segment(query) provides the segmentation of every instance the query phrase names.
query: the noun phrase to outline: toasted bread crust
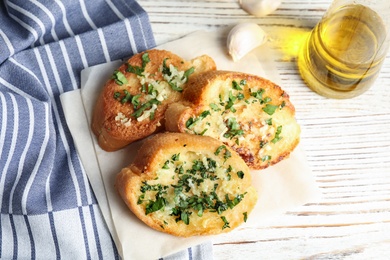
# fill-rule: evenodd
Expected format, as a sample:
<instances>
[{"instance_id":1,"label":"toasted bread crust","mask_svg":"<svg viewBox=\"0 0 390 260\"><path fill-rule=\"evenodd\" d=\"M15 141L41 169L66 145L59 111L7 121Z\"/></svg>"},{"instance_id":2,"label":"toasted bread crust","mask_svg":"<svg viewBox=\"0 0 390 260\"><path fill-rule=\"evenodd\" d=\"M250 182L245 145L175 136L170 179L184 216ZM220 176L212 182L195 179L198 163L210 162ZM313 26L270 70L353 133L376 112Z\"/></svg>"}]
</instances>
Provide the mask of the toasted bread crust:
<instances>
[{"instance_id":1,"label":"toasted bread crust","mask_svg":"<svg viewBox=\"0 0 390 260\"><path fill-rule=\"evenodd\" d=\"M216 152L222 143L212 138L180 133L160 133L146 140L138 152L133 164L123 169L118 175L116 181L116 187L119 193L129 208L139 219L152 228L172 235L185 237L199 235L217 234L230 231L244 222L257 202L257 192L251 184L251 177L249 169L245 163L238 155L228 148ZM160 193L165 202L164 206L152 212L147 212L148 203L158 198L157 191L151 191L160 184L164 191ZM196 206L188 206L184 209L180 207L195 197L205 199ZM203 178L199 169L199 163L208 169L202 171ZM209 208L207 208L205 201L206 196L210 201ZM174 209L180 208L182 212L175 215ZM197 171L187 172L194 169L195 161L197 161ZM234 198L239 198L239 203L233 203ZM180 191L177 190L180 185L184 185ZM188 217L188 223L185 223L186 219L183 214ZM228 152L232 156L225 156ZM227 207L228 203L232 208ZM212 164L213 160L217 164Z\"/></svg>"},{"instance_id":2,"label":"toasted bread crust","mask_svg":"<svg viewBox=\"0 0 390 260\"><path fill-rule=\"evenodd\" d=\"M187 61L169 51L153 49L137 54L132 57L115 71L112 78L107 81L96 103L93 114L92 125L92 129L98 140L99 145L106 151L114 151L122 148L135 141L144 138L164 128L163 125L164 114L168 104L175 102L181 99L182 94L181 89L185 87L185 80L177 79L177 89L168 84L168 80L162 69L163 63L170 73L177 73L177 78L190 68L194 68L193 74L186 78L190 78L199 73L206 70L216 70L215 62L208 56L204 55ZM170 68L171 64L174 68Z\"/></svg>"},{"instance_id":3,"label":"toasted bread crust","mask_svg":"<svg viewBox=\"0 0 390 260\"><path fill-rule=\"evenodd\" d=\"M183 94L183 101L170 105L166 112L166 130L171 131L207 135L220 140L240 154L250 168L255 169L263 169L280 161L289 156L300 141L300 128L295 119L295 109L290 101L287 93L282 90L279 86L268 80L257 76L239 72L221 71L209 71L190 79Z\"/></svg>"}]
</instances>

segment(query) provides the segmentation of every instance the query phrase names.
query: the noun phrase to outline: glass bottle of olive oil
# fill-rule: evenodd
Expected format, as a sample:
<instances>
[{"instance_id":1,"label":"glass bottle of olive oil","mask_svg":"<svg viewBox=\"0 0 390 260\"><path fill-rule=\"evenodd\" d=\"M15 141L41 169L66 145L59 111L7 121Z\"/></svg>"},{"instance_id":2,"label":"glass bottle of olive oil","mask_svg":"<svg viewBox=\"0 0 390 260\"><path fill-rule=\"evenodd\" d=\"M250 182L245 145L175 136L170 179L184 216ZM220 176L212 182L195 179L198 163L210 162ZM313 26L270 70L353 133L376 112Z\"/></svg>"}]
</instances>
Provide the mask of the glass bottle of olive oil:
<instances>
[{"instance_id":1,"label":"glass bottle of olive oil","mask_svg":"<svg viewBox=\"0 0 390 260\"><path fill-rule=\"evenodd\" d=\"M359 4L348 4L333 9L332 11L325 15L313 30L302 47L298 59L298 67L301 75L306 83L311 89L324 96L332 98L351 98L359 95L366 91L374 82L378 75L389 45L389 31L380 15L369 7ZM390 5L388 13L390 14Z\"/></svg>"}]
</instances>

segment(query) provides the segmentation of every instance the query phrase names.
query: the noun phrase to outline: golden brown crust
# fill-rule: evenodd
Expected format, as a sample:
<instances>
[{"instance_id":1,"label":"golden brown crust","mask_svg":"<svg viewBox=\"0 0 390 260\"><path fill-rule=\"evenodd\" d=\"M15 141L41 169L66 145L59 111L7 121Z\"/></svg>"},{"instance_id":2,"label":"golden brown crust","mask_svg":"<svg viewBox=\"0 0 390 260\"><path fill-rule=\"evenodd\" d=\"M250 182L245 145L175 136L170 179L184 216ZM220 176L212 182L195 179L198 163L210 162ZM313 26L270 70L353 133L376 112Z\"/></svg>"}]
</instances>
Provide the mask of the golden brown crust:
<instances>
[{"instance_id":1,"label":"golden brown crust","mask_svg":"<svg viewBox=\"0 0 390 260\"><path fill-rule=\"evenodd\" d=\"M183 94L183 101L168 107L166 120L166 130L171 131L184 132L207 135L220 140L238 152L250 168L257 169L263 169L280 161L287 157L299 143L300 135L300 128L295 119L295 109L288 96L279 86L268 80L257 76L244 73L227 71L209 71L190 79Z\"/></svg>"},{"instance_id":2,"label":"golden brown crust","mask_svg":"<svg viewBox=\"0 0 390 260\"><path fill-rule=\"evenodd\" d=\"M255 206L257 199L257 193L251 183L251 177L249 169L245 163L238 155L228 148L220 149L222 143L212 138L180 133L160 133L146 140L140 149L133 164L123 169L118 175L116 181L116 187L122 198L133 213L146 224L154 229L177 236L186 236L217 234L230 231L242 224ZM165 199L165 206L153 212L146 212L149 202L158 200L157 191L151 191L153 187L159 186L164 188L161 196ZM198 206L183 206L191 200L198 196ZM206 198L210 200L209 209L206 205ZM188 171L195 169L194 164L198 167L198 171ZM180 209L179 213L175 215L174 210ZM189 223L184 223L187 215ZM201 214L200 207L204 213ZM199 166L199 162L203 167Z\"/></svg>"},{"instance_id":3,"label":"golden brown crust","mask_svg":"<svg viewBox=\"0 0 390 260\"><path fill-rule=\"evenodd\" d=\"M123 75L126 80L119 85L118 80L112 78L107 81L96 103L93 114L92 125L92 130L97 137L100 147L107 151L114 151L122 148L135 141L148 136L162 129L164 115L167 105L181 99L182 93L169 86L163 72L161 70L163 63L169 68L171 64L176 68L175 72L183 72L193 67L195 72L188 77L190 78L205 70L216 70L215 62L208 56L204 55L189 61L185 60L169 51L153 49L137 54L130 58L125 64L121 65L113 75ZM143 68L143 72L129 71L129 67L138 68ZM136 116L138 110L147 103L148 106ZM143 54L148 53L149 61L145 62ZM125 99L128 94L136 99ZM181 88L186 86L182 81L177 84L184 84ZM138 107L135 105L138 101Z\"/></svg>"}]
</instances>

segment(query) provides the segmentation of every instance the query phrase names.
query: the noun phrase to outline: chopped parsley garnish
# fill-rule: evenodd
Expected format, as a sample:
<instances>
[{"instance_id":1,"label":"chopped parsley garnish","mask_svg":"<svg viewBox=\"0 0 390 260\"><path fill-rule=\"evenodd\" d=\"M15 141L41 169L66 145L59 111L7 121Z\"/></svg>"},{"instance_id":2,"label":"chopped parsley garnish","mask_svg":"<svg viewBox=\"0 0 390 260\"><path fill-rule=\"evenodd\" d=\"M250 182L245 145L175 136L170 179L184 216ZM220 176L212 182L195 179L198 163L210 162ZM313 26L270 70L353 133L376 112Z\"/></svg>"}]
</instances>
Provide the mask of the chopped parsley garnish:
<instances>
[{"instance_id":1,"label":"chopped parsley garnish","mask_svg":"<svg viewBox=\"0 0 390 260\"><path fill-rule=\"evenodd\" d=\"M169 85L171 86L172 90L179 92L182 92L183 90L183 88L182 87L178 87L177 84L171 81L172 82L168 82Z\"/></svg>"},{"instance_id":2,"label":"chopped parsley garnish","mask_svg":"<svg viewBox=\"0 0 390 260\"><path fill-rule=\"evenodd\" d=\"M181 220L187 225L189 225L190 220L189 219L190 214L191 216L191 212L187 211L183 211L185 212L181 212L180 217Z\"/></svg>"},{"instance_id":3,"label":"chopped parsley garnish","mask_svg":"<svg viewBox=\"0 0 390 260\"><path fill-rule=\"evenodd\" d=\"M150 59L147 52L145 52L142 56L142 67L137 66L133 66L130 64L129 63L127 64L128 66L126 70L128 72L133 73L139 76L143 76L142 72L143 73L147 63L150 62Z\"/></svg>"},{"instance_id":4,"label":"chopped parsley garnish","mask_svg":"<svg viewBox=\"0 0 390 260\"><path fill-rule=\"evenodd\" d=\"M186 123L186 127L189 129L193 128L197 122L202 120L208 116L208 115L212 115L211 114L209 110L206 110L202 112L198 117L194 118L192 117L188 119Z\"/></svg>"},{"instance_id":5,"label":"chopped parsley garnish","mask_svg":"<svg viewBox=\"0 0 390 260\"><path fill-rule=\"evenodd\" d=\"M263 111L269 115L273 115L274 114L276 110L279 106L276 105L266 104L266 106L262 108Z\"/></svg>"},{"instance_id":6,"label":"chopped parsley garnish","mask_svg":"<svg viewBox=\"0 0 390 260\"><path fill-rule=\"evenodd\" d=\"M240 83L237 83L234 79L232 82L232 88L236 90L243 90L239 84Z\"/></svg>"},{"instance_id":7,"label":"chopped parsley garnish","mask_svg":"<svg viewBox=\"0 0 390 260\"><path fill-rule=\"evenodd\" d=\"M131 98L131 102L133 105L136 110L140 104L139 98L141 97L141 94L137 94L139 95L136 95Z\"/></svg>"},{"instance_id":8,"label":"chopped parsley garnish","mask_svg":"<svg viewBox=\"0 0 390 260\"><path fill-rule=\"evenodd\" d=\"M223 224L222 229L229 228L230 228L229 224L230 224L227 220L225 216L221 216L222 221L223 219L224 225Z\"/></svg>"},{"instance_id":9,"label":"chopped parsley garnish","mask_svg":"<svg viewBox=\"0 0 390 260\"><path fill-rule=\"evenodd\" d=\"M166 211L170 216L174 216L176 222L183 221L184 224L190 225L190 218L193 213L202 218L205 211L212 212L221 215L227 210L233 208L241 202L246 193L233 195L227 193L222 199L217 195L218 181L219 179L217 175L219 166L217 162L211 158L195 159L190 165L184 166L189 162L181 162L179 153L171 155L170 159L166 160L162 168L170 168L174 167L175 177L176 182L170 185L150 184L144 180L140 188L141 193L136 203L145 205L145 215L161 210ZM213 182L209 189L195 193L191 190L200 186L205 180L209 180ZM230 164L226 171L227 173L232 172L234 168ZM229 227L229 223L224 221L224 228ZM226 147L220 147L218 153L225 149L226 153ZM240 171L236 174L241 174Z\"/></svg>"},{"instance_id":10,"label":"chopped parsley garnish","mask_svg":"<svg viewBox=\"0 0 390 260\"><path fill-rule=\"evenodd\" d=\"M224 151L225 149L224 157L225 161L231 157L231 153L227 148L225 145L222 145L218 147L214 154L217 155L219 155L223 149Z\"/></svg>"},{"instance_id":11,"label":"chopped parsley garnish","mask_svg":"<svg viewBox=\"0 0 390 260\"><path fill-rule=\"evenodd\" d=\"M167 160L162 167L162 169L169 169L169 165L170 161L168 160Z\"/></svg>"},{"instance_id":12,"label":"chopped parsley garnish","mask_svg":"<svg viewBox=\"0 0 390 260\"><path fill-rule=\"evenodd\" d=\"M237 96L238 101L239 100L243 100L245 97L243 93L238 93Z\"/></svg>"},{"instance_id":13,"label":"chopped parsley garnish","mask_svg":"<svg viewBox=\"0 0 390 260\"><path fill-rule=\"evenodd\" d=\"M229 93L229 98L227 104L226 103L225 108L226 110L230 109L230 111L234 113L235 111L236 113L236 109L233 107L235 100L236 102L237 97L235 95L234 97L231 91Z\"/></svg>"},{"instance_id":14,"label":"chopped parsley garnish","mask_svg":"<svg viewBox=\"0 0 390 260\"><path fill-rule=\"evenodd\" d=\"M264 89L261 89L255 92L252 92L249 94L257 99L262 100L262 96L264 92Z\"/></svg>"},{"instance_id":15,"label":"chopped parsley garnish","mask_svg":"<svg viewBox=\"0 0 390 260\"><path fill-rule=\"evenodd\" d=\"M270 155L266 155L261 158L262 162L269 161L271 160L271 156Z\"/></svg>"},{"instance_id":16,"label":"chopped parsley garnish","mask_svg":"<svg viewBox=\"0 0 390 260\"><path fill-rule=\"evenodd\" d=\"M240 125L236 120L236 118L232 117L230 119L229 117L226 124L228 128L228 130L224 135L225 138L230 138L230 139L237 136L241 136L245 133L244 132L240 127Z\"/></svg>"},{"instance_id":17,"label":"chopped parsley garnish","mask_svg":"<svg viewBox=\"0 0 390 260\"><path fill-rule=\"evenodd\" d=\"M165 58L163 61L162 68L162 72L161 70L162 74L164 74L170 76L171 76L171 72L169 68L166 64L166 60L169 58Z\"/></svg>"},{"instance_id":18,"label":"chopped parsley garnish","mask_svg":"<svg viewBox=\"0 0 390 260\"><path fill-rule=\"evenodd\" d=\"M166 201L165 198L158 196L156 196L156 201L151 201L146 205L146 209L145 214L148 215L150 213L157 211L161 209L166 205Z\"/></svg>"},{"instance_id":19,"label":"chopped parsley garnish","mask_svg":"<svg viewBox=\"0 0 390 260\"><path fill-rule=\"evenodd\" d=\"M248 217L247 214L247 212L245 212L243 213L244 217L244 222L246 222Z\"/></svg>"},{"instance_id":20,"label":"chopped parsley garnish","mask_svg":"<svg viewBox=\"0 0 390 260\"><path fill-rule=\"evenodd\" d=\"M184 89L180 86L182 83L178 82L177 80L179 76L179 74L177 74L177 75L172 72L170 67L166 64L166 60L169 58L165 58L163 61L162 67L161 71L168 83L172 89L173 90L178 92L182 92L183 90ZM184 81L185 82L187 81L189 76L195 71L194 67L191 67L184 72L182 77L179 80L182 82ZM179 86L178 83L180 83L180 84ZM171 77L172 75L172 78L169 77Z\"/></svg>"},{"instance_id":21,"label":"chopped parsley garnish","mask_svg":"<svg viewBox=\"0 0 390 260\"><path fill-rule=\"evenodd\" d=\"M163 186L160 184L153 185L149 185L146 181L144 181L142 186L141 186L140 190L142 194L139 198L137 203L142 205L144 199L146 191L151 191L155 192L156 190L155 199L157 200L149 200L147 204L145 209L145 213L146 215L153 212L157 211L163 208L166 204L166 199L162 196L167 193L168 186Z\"/></svg>"},{"instance_id":22,"label":"chopped parsley garnish","mask_svg":"<svg viewBox=\"0 0 390 260\"><path fill-rule=\"evenodd\" d=\"M132 97L130 93L126 90L124 90L124 94L125 96L121 99L121 103L123 104L129 101L130 99L131 101L131 97Z\"/></svg>"},{"instance_id":23,"label":"chopped parsley garnish","mask_svg":"<svg viewBox=\"0 0 390 260\"><path fill-rule=\"evenodd\" d=\"M240 179L243 179L244 177L244 172L243 171L239 171L238 170L237 175Z\"/></svg>"},{"instance_id":24,"label":"chopped parsley garnish","mask_svg":"<svg viewBox=\"0 0 390 260\"><path fill-rule=\"evenodd\" d=\"M161 103L161 102L156 99L153 99L141 105L141 107L130 115L136 118L140 117L143 113L146 110L150 108L155 104L157 105Z\"/></svg>"},{"instance_id":25,"label":"chopped parsley garnish","mask_svg":"<svg viewBox=\"0 0 390 260\"><path fill-rule=\"evenodd\" d=\"M209 105L212 110L216 112L220 111L221 110L218 105L214 104L216 103L212 103Z\"/></svg>"},{"instance_id":26,"label":"chopped parsley garnish","mask_svg":"<svg viewBox=\"0 0 390 260\"><path fill-rule=\"evenodd\" d=\"M142 56L142 67L143 69L147 66L145 65L150 62L150 59L147 52L145 52Z\"/></svg>"},{"instance_id":27,"label":"chopped parsley garnish","mask_svg":"<svg viewBox=\"0 0 390 260\"><path fill-rule=\"evenodd\" d=\"M119 99L121 95L120 92L115 92L114 95L114 99Z\"/></svg>"},{"instance_id":28,"label":"chopped parsley garnish","mask_svg":"<svg viewBox=\"0 0 390 260\"><path fill-rule=\"evenodd\" d=\"M275 136L275 137L270 141L275 144L277 142L281 140L282 138L280 135L282 131L282 126L278 126L276 131Z\"/></svg>"},{"instance_id":29,"label":"chopped parsley garnish","mask_svg":"<svg viewBox=\"0 0 390 260\"><path fill-rule=\"evenodd\" d=\"M180 155L180 153L172 155L171 159L173 160L171 161L179 161Z\"/></svg>"},{"instance_id":30,"label":"chopped parsley garnish","mask_svg":"<svg viewBox=\"0 0 390 260\"><path fill-rule=\"evenodd\" d=\"M265 104L270 102L273 100L269 97L263 97L263 95L265 91L264 89L261 89L254 92L251 92L250 95L256 98L260 103L261 104Z\"/></svg>"},{"instance_id":31,"label":"chopped parsley garnish","mask_svg":"<svg viewBox=\"0 0 390 260\"><path fill-rule=\"evenodd\" d=\"M115 70L112 76L112 79L114 79L115 83L121 86L121 85L126 84L128 83L127 79L123 73L118 70Z\"/></svg>"},{"instance_id":32,"label":"chopped parsley garnish","mask_svg":"<svg viewBox=\"0 0 390 260\"><path fill-rule=\"evenodd\" d=\"M182 79L186 79L186 81L187 81L190 75L194 73L195 70L194 67L192 67L190 68L184 72L184 74L182 78Z\"/></svg>"}]
</instances>

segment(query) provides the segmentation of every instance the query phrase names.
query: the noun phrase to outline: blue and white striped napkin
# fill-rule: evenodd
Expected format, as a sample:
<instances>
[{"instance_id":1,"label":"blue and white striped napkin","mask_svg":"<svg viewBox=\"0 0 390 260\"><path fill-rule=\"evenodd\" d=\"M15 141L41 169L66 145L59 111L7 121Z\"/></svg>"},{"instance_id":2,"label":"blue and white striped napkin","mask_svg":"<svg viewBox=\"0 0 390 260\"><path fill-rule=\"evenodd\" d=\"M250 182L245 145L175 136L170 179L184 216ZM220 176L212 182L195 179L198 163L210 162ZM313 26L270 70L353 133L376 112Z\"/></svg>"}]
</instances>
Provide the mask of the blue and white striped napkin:
<instances>
[{"instance_id":1,"label":"blue and white striped napkin","mask_svg":"<svg viewBox=\"0 0 390 260\"><path fill-rule=\"evenodd\" d=\"M10 0L0 2L0 211L0 259L119 259L120 256L106 225L94 194L92 190L65 120L59 97L62 93L78 89L80 85L80 72L85 68L123 58L156 46L147 15L135 0L97 0L93 1L37 0ZM166 259L209 259L212 245L204 244L183 251Z\"/></svg>"}]
</instances>

